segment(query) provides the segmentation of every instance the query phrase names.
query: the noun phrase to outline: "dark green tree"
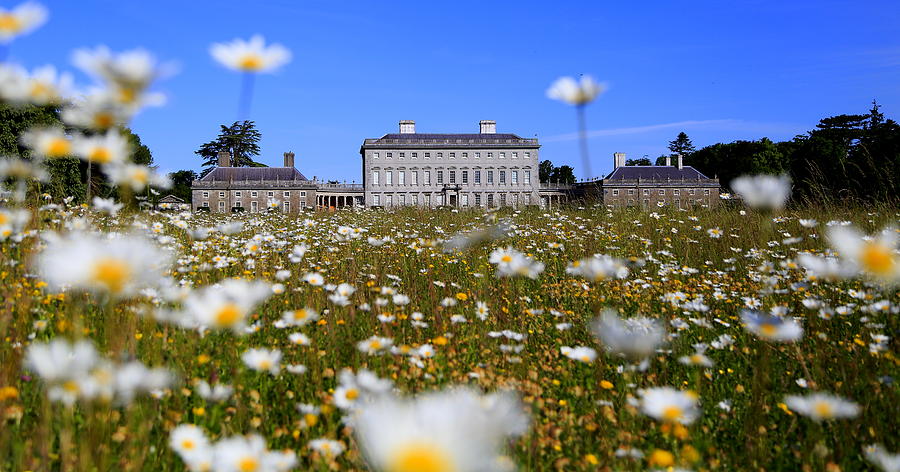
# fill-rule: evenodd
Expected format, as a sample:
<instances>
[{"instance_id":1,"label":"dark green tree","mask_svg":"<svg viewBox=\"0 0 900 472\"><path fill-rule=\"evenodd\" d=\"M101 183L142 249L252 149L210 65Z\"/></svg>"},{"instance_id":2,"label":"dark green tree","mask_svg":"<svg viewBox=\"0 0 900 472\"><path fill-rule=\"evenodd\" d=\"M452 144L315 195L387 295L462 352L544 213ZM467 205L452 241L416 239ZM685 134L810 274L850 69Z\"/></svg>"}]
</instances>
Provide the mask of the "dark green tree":
<instances>
[{"instance_id":1,"label":"dark green tree","mask_svg":"<svg viewBox=\"0 0 900 472\"><path fill-rule=\"evenodd\" d=\"M554 166L550 160L542 160L539 165L539 178L540 182L550 182L550 177L553 172Z\"/></svg>"},{"instance_id":2,"label":"dark green tree","mask_svg":"<svg viewBox=\"0 0 900 472\"><path fill-rule=\"evenodd\" d=\"M262 134L256 129L254 121L235 122L230 126L220 125L220 133L215 140L205 143L195 151L203 160L201 175L205 175L218 164L218 152L227 150L231 155L231 166L235 167L254 166L261 166L253 160L253 156L258 156L260 152L259 143Z\"/></svg>"},{"instance_id":3,"label":"dark green tree","mask_svg":"<svg viewBox=\"0 0 900 472\"><path fill-rule=\"evenodd\" d=\"M666 157L669 157L665 155L660 155L660 156L656 158L655 163L654 165L659 166L664 166L665 164Z\"/></svg>"},{"instance_id":4,"label":"dark green tree","mask_svg":"<svg viewBox=\"0 0 900 472\"><path fill-rule=\"evenodd\" d=\"M672 155L681 154L684 158L696 150L695 149L689 137L684 132L680 132L674 141L670 141L668 148L671 151Z\"/></svg>"},{"instance_id":5,"label":"dark green tree","mask_svg":"<svg viewBox=\"0 0 900 472\"><path fill-rule=\"evenodd\" d=\"M650 166L651 162L648 157L643 157L638 159L627 159L625 165L628 166Z\"/></svg>"},{"instance_id":6,"label":"dark green tree","mask_svg":"<svg viewBox=\"0 0 900 472\"><path fill-rule=\"evenodd\" d=\"M575 182L576 180L574 173L574 170L571 166L565 165L557 167L555 166L550 176L549 180L553 182L570 184Z\"/></svg>"},{"instance_id":7,"label":"dark green tree","mask_svg":"<svg viewBox=\"0 0 900 472\"><path fill-rule=\"evenodd\" d=\"M170 173L169 177L173 184L170 193L182 199L186 202L191 202L191 186L193 181L198 179L198 174L192 170L180 170L175 172Z\"/></svg>"}]
</instances>

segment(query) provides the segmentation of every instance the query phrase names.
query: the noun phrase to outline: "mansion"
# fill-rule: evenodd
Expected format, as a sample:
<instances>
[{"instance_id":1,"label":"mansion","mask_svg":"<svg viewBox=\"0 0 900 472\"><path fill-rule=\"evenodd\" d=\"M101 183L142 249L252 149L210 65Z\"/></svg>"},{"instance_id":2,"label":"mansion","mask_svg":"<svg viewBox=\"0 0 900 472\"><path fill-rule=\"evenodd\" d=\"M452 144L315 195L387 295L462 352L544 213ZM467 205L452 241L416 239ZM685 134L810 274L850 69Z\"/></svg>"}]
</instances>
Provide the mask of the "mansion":
<instances>
[{"instance_id":1,"label":"mansion","mask_svg":"<svg viewBox=\"0 0 900 472\"><path fill-rule=\"evenodd\" d=\"M390 208L404 206L433 207L486 207L539 205L546 208L570 200L600 200L609 207L641 206L645 208L670 205L679 208L715 206L719 199L719 179L710 179L692 167L683 165L679 155L675 166L667 161L665 166L625 166L625 153L614 154L614 170L604 178L571 184L539 182L539 146L538 139L525 138L509 133L497 133L495 121L481 120L478 133L416 133L415 121L399 121L399 132L365 139L359 150L362 161L362 184L346 184L309 179L296 169L294 152L285 152L282 167L232 167L229 152L219 152L217 166L192 184L192 210L226 213L275 209L288 213L296 213L308 210L348 207Z\"/></svg>"}]
</instances>

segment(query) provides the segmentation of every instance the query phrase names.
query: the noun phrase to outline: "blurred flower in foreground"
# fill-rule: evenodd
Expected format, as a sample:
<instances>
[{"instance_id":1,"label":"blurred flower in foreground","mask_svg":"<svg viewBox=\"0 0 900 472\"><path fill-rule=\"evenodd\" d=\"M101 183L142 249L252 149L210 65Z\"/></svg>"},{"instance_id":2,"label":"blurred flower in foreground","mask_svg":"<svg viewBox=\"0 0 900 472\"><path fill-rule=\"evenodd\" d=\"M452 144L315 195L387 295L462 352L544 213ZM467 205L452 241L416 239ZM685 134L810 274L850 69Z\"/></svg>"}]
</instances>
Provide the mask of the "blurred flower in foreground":
<instances>
[{"instance_id":1,"label":"blurred flower in foreground","mask_svg":"<svg viewBox=\"0 0 900 472\"><path fill-rule=\"evenodd\" d=\"M210 53L219 63L231 69L243 72L269 72L289 62L291 58L290 50L279 44L271 44L266 47L264 38L260 35L255 35L248 41L236 39L228 43L216 43L211 46Z\"/></svg>"},{"instance_id":2,"label":"blurred flower in foreground","mask_svg":"<svg viewBox=\"0 0 900 472\"><path fill-rule=\"evenodd\" d=\"M251 282L243 280L227 280L217 285L206 287L191 293L185 302L185 306L187 318L183 324L187 326L202 326L217 329L231 329L236 334L243 334L247 319L255 307L271 295L271 291L268 284L261 282Z\"/></svg>"},{"instance_id":3,"label":"blurred flower in foreground","mask_svg":"<svg viewBox=\"0 0 900 472\"><path fill-rule=\"evenodd\" d=\"M74 153L86 161L102 164L106 164L119 163L127 160L131 152L131 147L127 139L117 130L109 130L105 134L101 134L88 136L76 136L73 141Z\"/></svg>"},{"instance_id":4,"label":"blurred flower in foreground","mask_svg":"<svg viewBox=\"0 0 900 472\"><path fill-rule=\"evenodd\" d=\"M665 331L658 321L644 317L638 317L621 320L613 309L605 309L599 318L594 321L591 327L593 333L610 352L638 359L643 359L653 354L664 341Z\"/></svg>"},{"instance_id":5,"label":"blurred flower in foreground","mask_svg":"<svg viewBox=\"0 0 900 472\"><path fill-rule=\"evenodd\" d=\"M586 75L581 77L580 82L571 77L562 77L556 80L547 91L548 98L559 100L576 106L583 105L591 102L605 90L605 86L597 82L590 76Z\"/></svg>"},{"instance_id":6,"label":"blurred flower in foreground","mask_svg":"<svg viewBox=\"0 0 900 472\"><path fill-rule=\"evenodd\" d=\"M763 210L778 210L784 207L791 193L791 182L788 176L757 175L753 176L744 176L734 179L731 184L732 188L749 206Z\"/></svg>"},{"instance_id":7,"label":"blurred flower in foreground","mask_svg":"<svg viewBox=\"0 0 900 472\"><path fill-rule=\"evenodd\" d=\"M527 429L528 420L518 400L510 394L479 395L469 390L453 390L424 394L412 400L385 398L366 406L354 419L355 432L362 450L373 470L388 472L458 471L464 472L488 470L496 470L495 464L508 437L522 435Z\"/></svg>"},{"instance_id":8,"label":"blurred flower in foreground","mask_svg":"<svg viewBox=\"0 0 900 472\"><path fill-rule=\"evenodd\" d=\"M276 375L280 372L281 366L282 351L275 349L271 350L267 349L249 349L242 354L242 360L248 367L256 371L263 372L268 372L273 375Z\"/></svg>"},{"instance_id":9,"label":"blurred flower in foreground","mask_svg":"<svg viewBox=\"0 0 900 472\"><path fill-rule=\"evenodd\" d=\"M593 362L597 356L597 352L592 348L580 346L575 347L563 346L561 349L561 353L565 356L571 359L587 363Z\"/></svg>"},{"instance_id":10,"label":"blurred flower in foreground","mask_svg":"<svg viewBox=\"0 0 900 472\"><path fill-rule=\"evenodd\" d=\"M868 237L852 227L844 227L836 226L829 229L828 238L831 245L843 259L851 262L865 274L877 279L887 282L900 282L900 256L897 251L898 247L898 231L894 228L886 228L876 237Z\"/></svg>"},{"instance_id":11,"label":"blurred flower in foreground","mask_svg":"<svg viewBox=\"0 0 900 472\"><path fill-rule=\"evenodd\" d=\"M104 131L118 125L123 125L129 121L136 111L135 107L129 107L117 102L108 91L96 91L74 102L62 110L60 114L61 118L66 124L80 128L98 131Z\"/></svg>"},{"instance_id":12,"label":"blurred flower in foreground","mask_svg":"<svg viewBox=\"0 0 900 472\"><path fill-rule=\"evenodd\" d=\"M800 339L803 333L803 328L798 322L790 318L785 318L769 315L755 311L745 309L742 313L742 320L745 324L747 330L768 341L787 342L792 342Z\"/></svg>"},{"instance_id":13,"label":"blurred flower in foreground","mask_svg":"<svg viewBox=\"0 0 900 472\"><path fill-rule=\"evenodd\" d=\"M27 34L41 26L45 22L48 15L47 9L43 6L37 3L31 2L26 2L10 10L0 8L0 43L7 43L19 36Z\"/></svg>"},{"instance_id":14,"label":"blurred flower in foreground","mask_svg":"<svg viewBox=\"0 0 900 472\"><path fill-rule=\"evenodd\" d=\"M608 279L623 279L628 276L629 270L624 261L605 255L600 255L573 262L568 266L565 273L581 276L587 279L595 282Z\"/></svg>"},{"instance_id":15,"label":"blurred flower in foreground","mask_svg":"<svg viewBox=\"0 0 900 472\"><path fill-rule=\"evenodd\" d=\"M138 236L121 236L109 238L102 238L94 235L74 233L63 238L54 235L50 240L47 249L39 256L38 267L41 277L55 289L60 290L68 287L106 293L116 297L125 297L135 294L141 289L158 286L169 263L169 256L150 241Z\"/></svg>"},{"instance_id":16,"label":"blurred flower in foreground","mask_svg":"<svg viewBox=\"0 0 900 472\"><path fill-rule=\"evenodd\" d=\"M851 402L839 397L826 393L815 392L802 396L792 395L785 397L785 403L791 410L808 417L818 422L826 420L852 418L858 415L859 411L859 406L855 403Z\"/></svg>"},{"instance_id":17,"label":"blurred flower in foreground","mask_svg":"<svg viewBox=\"0 0 900 472\"><path fill-rule=\"evenodd\" d=\"M6 66L0 67L0 95L4 99L17 104L29 103L41 106L60 103L72 93L73 87L73 80L71 74L65 73L58 73L53 65L36 68L30 76L27 71L15 66Z\"/></svg>"},{"instance_id":18,"label":"blurred flower in foreground","mask_svg":"<svg viewBox=\"0 0 900 472\"><path fill-rule=\"evenodd\" d=\"M864 447L864 453L867 460L881 469L886 472L900 472L900 454L893 454L889 452L880 444L875 444Z\"/></svg>"},{"instance_id":19,"label":"blurred flower in foreground","mask_svg":"<svg viewBox=\"0 0 900 472\"><path fill-rule=\"evenodd\" d=\"M65 134L63 129L58 127L51 128L32 128L22 134L21 139L22 143L31 150L32 154L41 157L54 158L65 157L73 154L73 143Z\"/></svg>"},{"instance_id":20,"label":"blurred flower in foreground","mask_svg":"<svg viewBox=\"0 0 900 472\"><path fill-rule=\"evenodd\" d=\"M73 63L86 73L104 81L113 99L122 105L138 107L148 105L161 105L164 101L164 97L160 94L148 94L147 90L154 80L172 74L174 70L171 65L160 65L149 52L138 49L115 54L104 46L100 46L93 50L85 49L76 50L73 56Z\"/></svg>"},{"instance_id":21,"label":"blurred flower in foreground","mask_svg":"<svg viewBox=\"0 0 900 472\"><path fill-rule=\"evenodd\" d=\"M189 424L182 424L171 431L168 444L181 458L191 471L240 472L281 472L296 468L297 461L296 454L292 451L270 451L260 435L234 436L224 438L213 444L199 427Z\"/></svg>"},{"instance_id":22,"label":"blurred flower in foreground","mask_svg":"<svg viewBox=\"0 0 900 472\"><path fill-rule=\"evenodd\" d=\"M119 186L126 186L135 192L140 192L149 187L170 188L171 182L167 176L158 174L151 168L140 164L124 163L106 166L105 169L113 183Z\"/></svg>"},{"instance_id":23,"label":"blurred flower in foreground","mask_svg":"<svg viewBox=\"0 0 900 472\"><path fill-rule=\"evenodd\" d=\"M700 415L700 411L697 405L697 396L692 392L680 391L670 387L649 388L642 392L641 409L647 415L661 421L674 423L689 424L695 421Z\"/></svg>"},{"instance_id":24,"label":"blurred flower in foreground","mask_svg":"<svg viewBox=\"0 0 900 472\"><path fill-rule=\"evenodd\" d=\"M489 257L489 262L497 266L497 277L520 276L525 276L535 280L544 269L544 264L533 259L514 249L508 247L506 248L499 248L492 251Z\"/></svg>"}]
</instances>

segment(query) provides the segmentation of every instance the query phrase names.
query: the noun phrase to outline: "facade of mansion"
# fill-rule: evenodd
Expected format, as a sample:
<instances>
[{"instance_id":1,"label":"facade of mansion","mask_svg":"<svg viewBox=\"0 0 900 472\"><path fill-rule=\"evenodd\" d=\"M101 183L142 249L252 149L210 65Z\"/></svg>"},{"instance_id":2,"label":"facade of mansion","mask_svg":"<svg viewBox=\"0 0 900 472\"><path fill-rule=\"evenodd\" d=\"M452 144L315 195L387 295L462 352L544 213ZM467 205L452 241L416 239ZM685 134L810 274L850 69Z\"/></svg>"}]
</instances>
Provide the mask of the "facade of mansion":
<instances>
[{"instance_id":1,"label":"facade of mansion","mask_svg":"<svg viewBox=\"0 0 900 472\"><path fill-rule=\"evenodd\" d=\"M625 153L615 153L614 170L604 178L575 184L542 183L539 179L539 144L537 139L525 138L509 133L497 133L495 121L481 120L478 133L416 133L415 121L399 121L399 132L364 140L359 150L362 161L362 184L343 184L309 179L296 169L294 152L285 152L283 167L232 167L229 152L219 152L217 167L192 184L192 210L222 213L249 212L277 209L287 213L297 213L305 210L357 207L391 208L405 206L429 207L448 206L454 207L553 206L572 199L599 200L611 207L640 206L713 207L719 200L719 181L709 178L690 166L683 166L679 155L676 165L654 166L625 166Z\"/></svg>"}]
</instances>

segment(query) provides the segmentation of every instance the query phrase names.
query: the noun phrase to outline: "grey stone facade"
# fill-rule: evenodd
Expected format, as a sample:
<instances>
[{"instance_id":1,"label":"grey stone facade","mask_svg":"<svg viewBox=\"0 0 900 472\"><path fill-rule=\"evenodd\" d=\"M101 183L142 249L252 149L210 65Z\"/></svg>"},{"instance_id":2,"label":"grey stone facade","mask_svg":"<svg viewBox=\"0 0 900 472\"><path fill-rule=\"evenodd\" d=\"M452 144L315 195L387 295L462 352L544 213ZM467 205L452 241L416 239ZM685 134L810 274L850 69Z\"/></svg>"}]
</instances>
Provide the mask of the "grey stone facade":
<instances>
[{"instance_id":1,"label":"grey stone facade","mask_svg":"<svg viewBox=\"0 0 900 472\"><path fill-rule=\"evenodd\" d=\"M386 134L380 138L366 139L360 149L362 160L365 206L390 207L411 205L433 207L444 205L461 207L478 206L515 206L539 204L539 145L537 139L526 139L513 134L497 134L495 121L480 121L480 133L462 134L416 133L414 121L400 121L400 133Z\"/></svg>"}]
</instances>

